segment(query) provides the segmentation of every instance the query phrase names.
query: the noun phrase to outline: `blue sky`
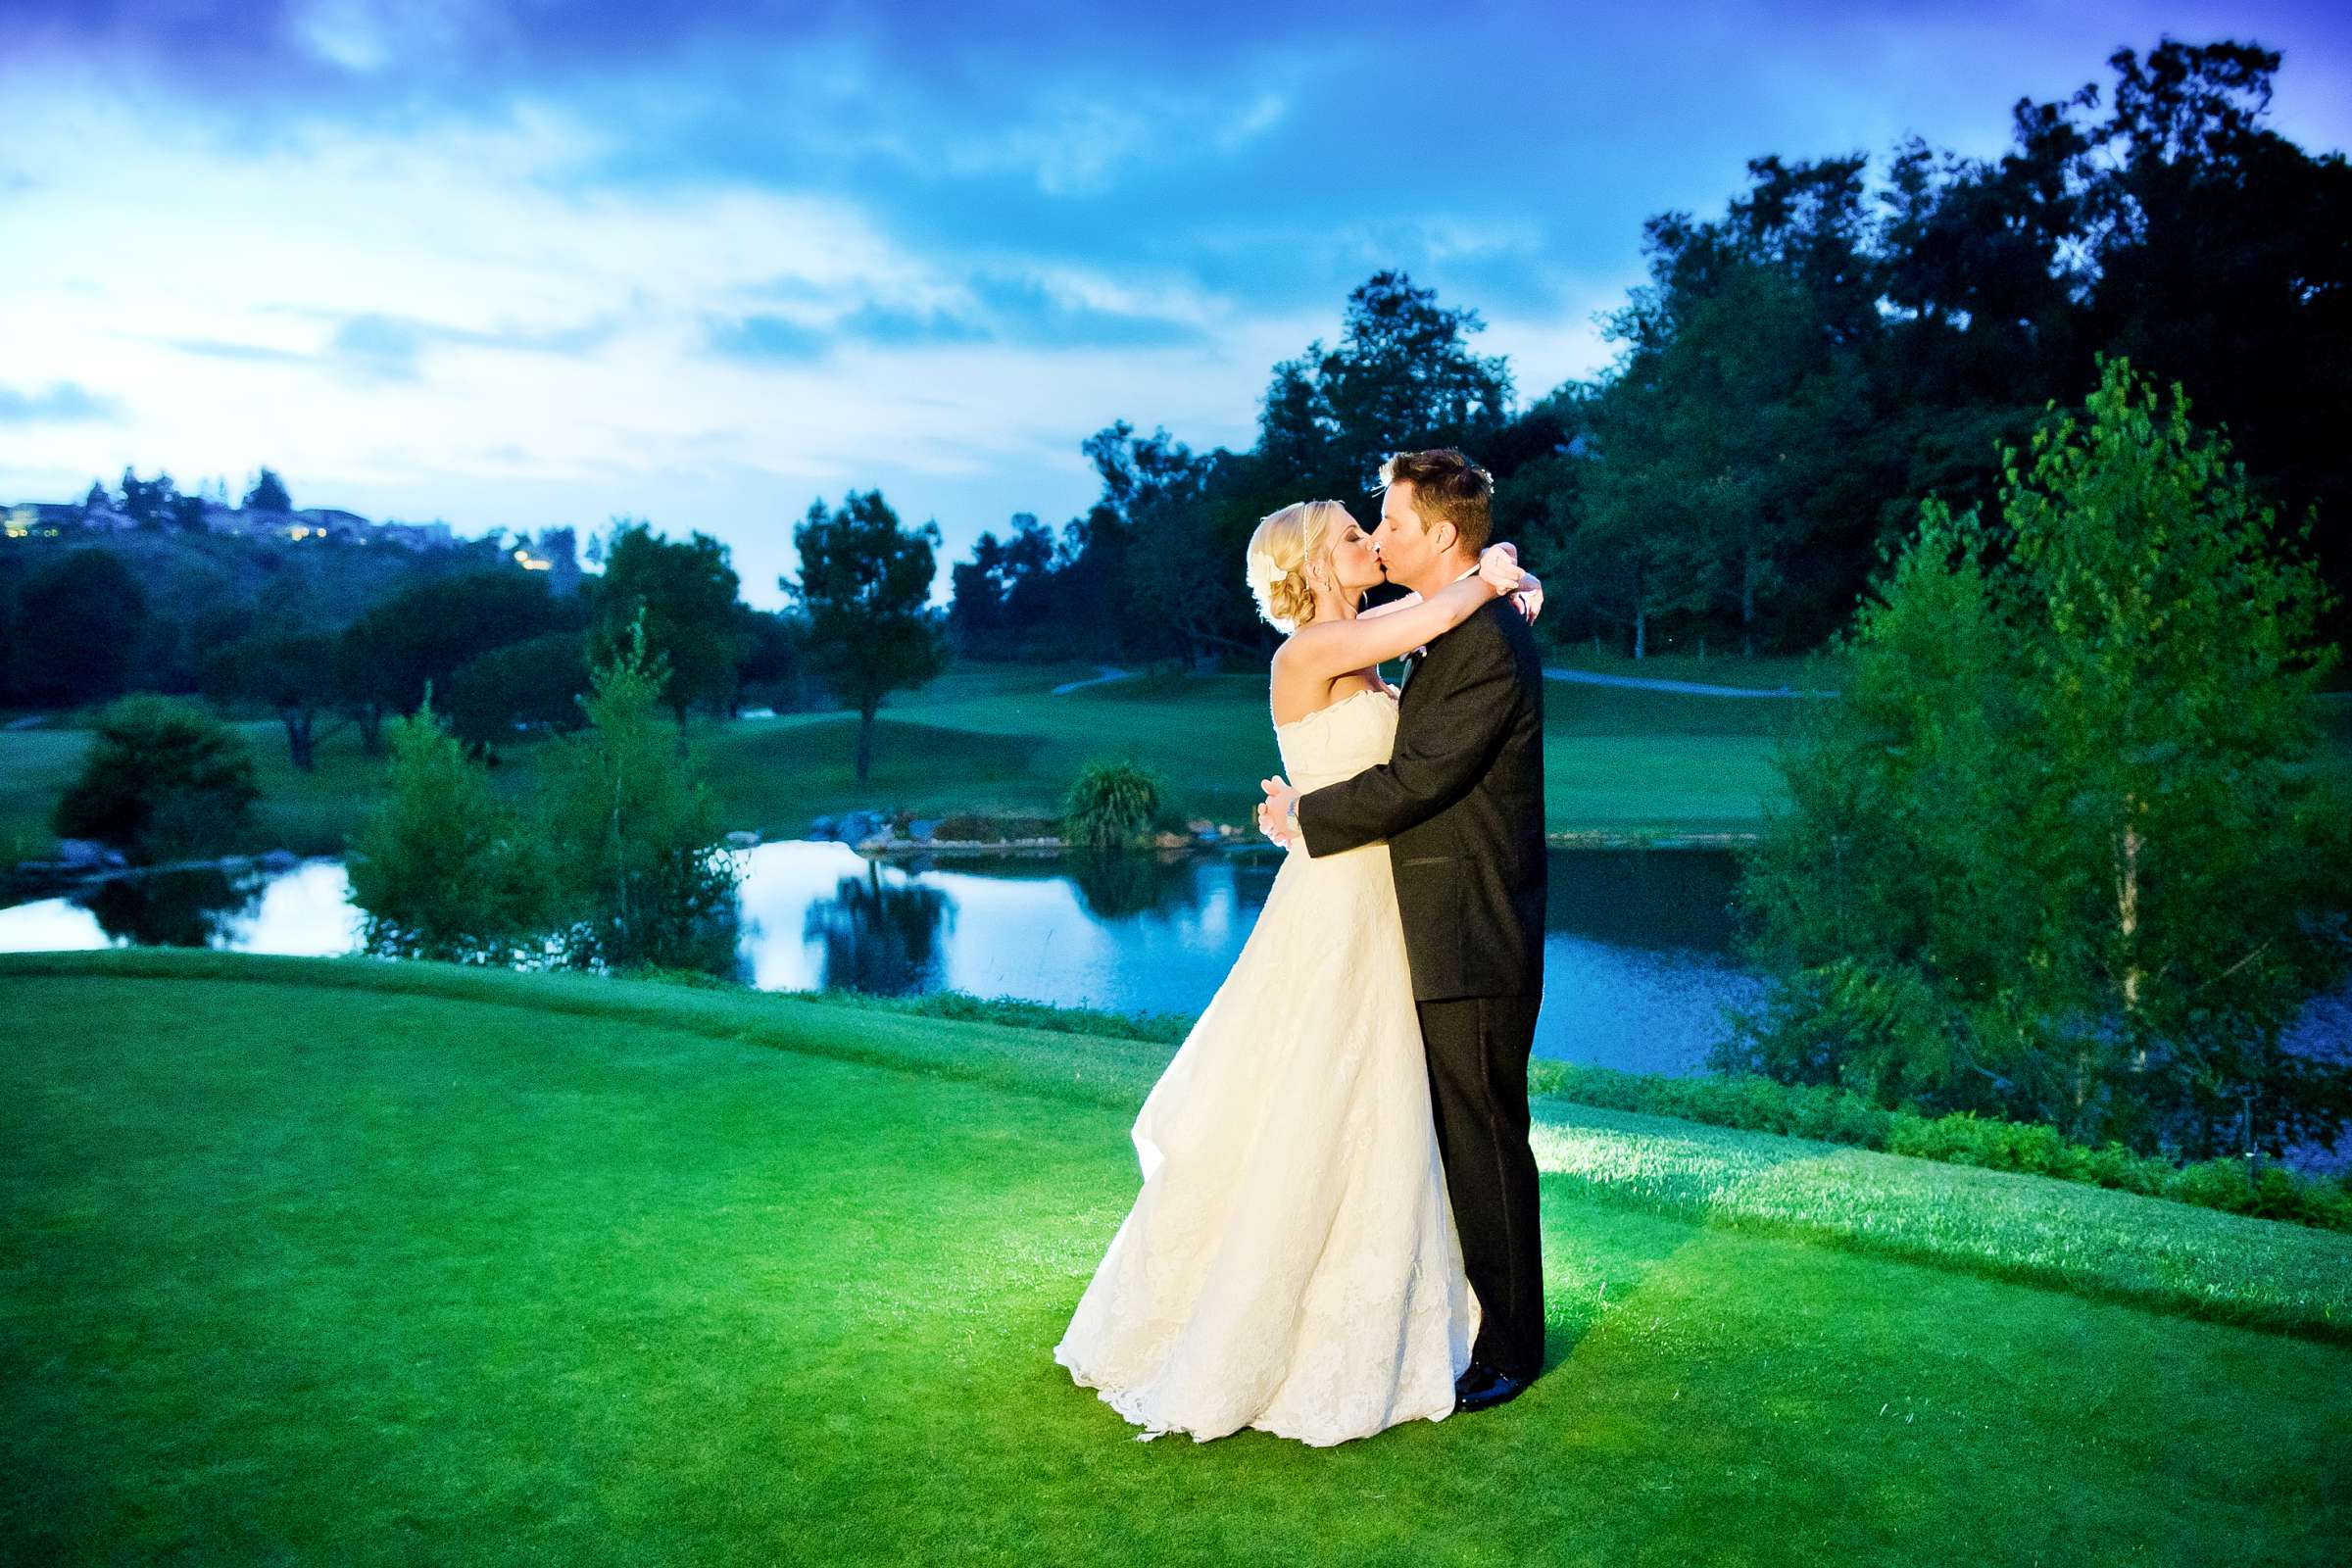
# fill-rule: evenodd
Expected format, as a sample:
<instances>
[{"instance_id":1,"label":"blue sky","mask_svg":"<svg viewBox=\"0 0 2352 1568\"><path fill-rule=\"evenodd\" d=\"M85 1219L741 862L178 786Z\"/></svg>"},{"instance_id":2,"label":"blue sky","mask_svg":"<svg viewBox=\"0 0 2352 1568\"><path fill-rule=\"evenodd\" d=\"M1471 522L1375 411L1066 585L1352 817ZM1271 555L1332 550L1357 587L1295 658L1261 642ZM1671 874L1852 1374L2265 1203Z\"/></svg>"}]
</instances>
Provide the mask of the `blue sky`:
<instances>
[{"instance_id":1,"label":"blue sky","mask_svg":"<svg viewBox=\"0 0 2352 1568\"><path fill-rule=\"evenodd\" d=\"M1119 416L1201 446L1249 444L1270 366L1335 330L1348 289L1395 266L1487 319L1481 351L1507 353L1523 399L1606 362L1593 320L1641 277L1641 221L1669 207L1717 213L1755 155L1885 154L1904 134L1984 157L2006 145L2010 104L2107 82L2114 48L2237 36L2283 51L2271 122L2315 152L2352 136L2352 31L2324 5L1811 5L1121 7L252 0L0 0L0 500L71 498L126 466L241 488L266 462L305 504L484 529L605 528L616 514L726 539L754 605L780 605L793 525L812 498L879 485L909 521L937 518L953 560L1018 510L1059 525L1094 495L1079 441Z\"/></svg>"}]
</instances>

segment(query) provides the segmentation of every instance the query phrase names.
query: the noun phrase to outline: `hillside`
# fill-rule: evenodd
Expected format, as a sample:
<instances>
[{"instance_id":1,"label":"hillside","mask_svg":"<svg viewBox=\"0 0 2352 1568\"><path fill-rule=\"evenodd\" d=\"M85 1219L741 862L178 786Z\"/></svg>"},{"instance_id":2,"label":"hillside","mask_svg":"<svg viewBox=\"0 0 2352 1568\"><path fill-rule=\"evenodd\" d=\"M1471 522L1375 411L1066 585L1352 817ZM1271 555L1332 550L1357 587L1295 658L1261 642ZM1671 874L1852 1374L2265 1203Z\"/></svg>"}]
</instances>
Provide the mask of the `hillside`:
<instances>
[{"instance_id":1,"label":"hillside","mask_svg":"<svg viewBox=\"0 0 2352 1568\"><path fill-rule=\"evenodd\" d=\"M186 623L228 607L248 607L264 601L294 607L329 626L342 626L407 584L455 571L498 564L506 559L487 543L472 540L451 548L416 549L387 538L353 539L317 535L301 540L224 532L130 528L8 540L0 550L0 582L7 592L46 562L76 548L101 548L122 559L141 587L151 611Z\"/></svg>"}]
</instances>

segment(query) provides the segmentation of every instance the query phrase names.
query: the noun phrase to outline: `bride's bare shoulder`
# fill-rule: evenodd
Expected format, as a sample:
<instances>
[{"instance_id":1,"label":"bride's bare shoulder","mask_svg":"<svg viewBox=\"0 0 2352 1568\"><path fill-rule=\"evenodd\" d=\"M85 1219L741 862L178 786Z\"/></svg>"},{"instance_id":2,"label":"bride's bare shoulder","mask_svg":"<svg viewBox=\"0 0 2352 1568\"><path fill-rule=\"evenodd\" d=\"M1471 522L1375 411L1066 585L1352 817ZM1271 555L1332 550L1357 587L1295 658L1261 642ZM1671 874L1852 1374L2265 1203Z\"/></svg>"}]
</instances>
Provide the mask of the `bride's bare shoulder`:
<instances>
[{"instance_id":1,"label":"bride's bare shoulder","mask_svg":"<svg viewBox=\"0 0 2352 1568\"><path fill-rule=\"evenodd\" d=\"M1329 683L1312 676L1302 663L1286 658L1298 634L1294 633L1275 652L1269 665L1268 695L1270 707L1277 712L1293 712L1317 706L1324 695L1319 689Z\"/></svg>"}]
</instances>

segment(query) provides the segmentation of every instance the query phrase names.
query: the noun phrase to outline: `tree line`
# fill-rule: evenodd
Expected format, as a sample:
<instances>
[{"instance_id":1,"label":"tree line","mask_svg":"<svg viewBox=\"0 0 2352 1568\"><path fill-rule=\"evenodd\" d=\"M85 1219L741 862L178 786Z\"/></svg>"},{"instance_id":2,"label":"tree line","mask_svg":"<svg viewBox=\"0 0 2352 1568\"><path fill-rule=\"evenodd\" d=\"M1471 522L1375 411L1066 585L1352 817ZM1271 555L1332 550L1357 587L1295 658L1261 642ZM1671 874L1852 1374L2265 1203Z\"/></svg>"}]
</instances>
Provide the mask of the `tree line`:
<instances>
[{"instance_id":1,"label":"tree line","mask_svg":"<svg viewBox=\"0 0 2352 1568\"><path fill-rule=\"evenodd\" d=\"M368 755L383 755L385 721L414 713L433 689L438 713L472 757L496 762L498 746L519 733L578 730L593 667L612 661L626 638L641 635L659 668L659 699L682 734L692 711L731 714L754 703L796 709L830 699L858 712L858 777L868 776L876 712L887 692L930 679L949 658L943 616L927 603L935 570L936 523L906 529L878 491L850 492L837 510L818 499L796 529L803 572L778 579L792 608L766 612L745 605L727 544L700 531L672 540L644 519L620 517L585 551L604 570L558 592L547 572L521 569L499 537L421 555L220 539L204 565L261 579L258 589L239 597L203 570L208 597L189 604L172 591L186 574L107 544L11 554L0 568L0 704L55 710L94 708L133 691L203 699L224 709L263 709L281 720L293 765L309 771L319 742L350 729ZM573 530L545 528L532 548L561 563L573 558Z\"/></svg>"},{"instance_id":2,"label":"tree line","mask_svg":"<svg viewBox=\"0 0 2352 1568\"><path fill-rule=\"evenodd\" d=\"M1116 656L1205 664L1266 652L1236 564L1257 517L1298 498L1363 499L1380 459L1400 448L1460 445L1497 476L1496 526L1553 568L1544 632L1556 641L1593 639L1640 658L1663 644L1751 652L1808 650L1848 622L1882 546L1901 543L1929 495L1963 511L1994 498L2000 447L2025 441L2042 410L2088 395L2103 352L2186 388L2283 517L2314 516L2322 576L2352 588L2351 462L2335 428L2352 408L2352 179L2341 152L2313 157L2264 123L2280 55L2249 43L2166 41L2145 55L2117 50L2112 87L2014 105L2010 150L1980 160L1905 139L1874 173L1866 154L1750 160L1747 186L1714 219L1665 211L1643 225L1648 279L1604 320L1613 363L1519 407L1506 360L1473 351L1483 320L1396 270L1379 271L1349 295L1339 338L1273 367L1250 450L1197 452L1167 432L1116 420L1082 443L1102 482L1099 500L1057 531L1022 513L953 567L952 630L961 651L995 657Z\"/></svg>"}]
</instances>

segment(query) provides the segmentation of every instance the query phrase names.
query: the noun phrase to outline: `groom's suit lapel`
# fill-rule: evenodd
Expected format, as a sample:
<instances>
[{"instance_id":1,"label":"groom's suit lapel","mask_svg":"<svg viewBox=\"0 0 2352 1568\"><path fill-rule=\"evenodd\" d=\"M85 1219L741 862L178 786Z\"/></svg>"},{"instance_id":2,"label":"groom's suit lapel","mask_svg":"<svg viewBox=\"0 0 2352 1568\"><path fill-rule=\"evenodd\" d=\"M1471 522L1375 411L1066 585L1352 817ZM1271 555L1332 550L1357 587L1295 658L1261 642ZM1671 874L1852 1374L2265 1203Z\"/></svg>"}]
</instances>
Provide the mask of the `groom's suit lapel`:
<instances>
[{"instance_id":1,"label":"groom's suit lapel","mask_svg":"<svg viewBox=\"0 0 2352 1568\"><path fill-rule=\"evenodd\" d=\"M1399 684L1400 702L1403 693L1410 692L1416 680L1426 678L1425 666L1440 655L1442 645L1458 631L1458 627L1441 632L1419 650L1406 656L1404 677ZM1443 682L1445 671L1442 667L1439 676L1433 677ZM1424 692L1425 699L1431 694Z\"/></svg>"},{"instance_id":2,"label":"groom's suit lapel","mask_svg":"<svg viewBox=\"0 0 2352 1568\"><path fill-rule=\"evenodd\" d=\"M1399 684L1399 694L1409 689L1416 673L1426 657L1427 651L1425 647L1407 655Z\"/></svg>"},{"instance_id":3,"label":"groom's suit lapel","mask_svg":"<svg viewBox=\"0 0 2352 1568\"><path fill-rule=\"evenodd\" d=\"M1460 628L1456 627L1439 633L1428 643L1406 657L1402 678L1399 683L1399 699L1401 703L1403 694L1410 691L1417 673L1437 644ZM1457 582L1468 576L1475 575L1477 568L1473 567L1456 578Z\"/></svg>"}]
</instances>

